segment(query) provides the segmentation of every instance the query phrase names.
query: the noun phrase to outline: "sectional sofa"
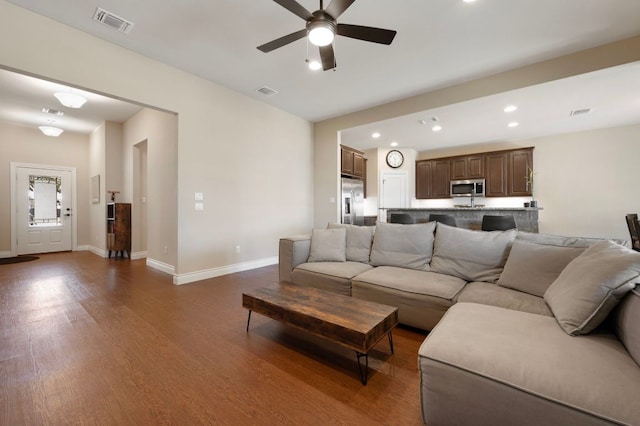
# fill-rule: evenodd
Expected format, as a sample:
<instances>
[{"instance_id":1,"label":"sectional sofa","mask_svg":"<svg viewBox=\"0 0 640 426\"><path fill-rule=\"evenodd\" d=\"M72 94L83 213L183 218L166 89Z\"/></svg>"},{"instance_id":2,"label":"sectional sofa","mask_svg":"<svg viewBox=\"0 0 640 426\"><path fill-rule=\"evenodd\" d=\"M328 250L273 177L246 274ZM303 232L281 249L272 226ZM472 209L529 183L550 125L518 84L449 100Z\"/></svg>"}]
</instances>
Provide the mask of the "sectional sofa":
<instances>
[{"instance_id":1,"label":"sectional sofa","mask_svg":"<svg viewBox=\"0 0 640 426\"><path fill-rule=\"evenodd\" d=\"M540 425L640 424L640 366L640 286L640 254L614 241L525 233L514 230L487 232L461 229L431 222L413 225L379 223L373 227L332 224L326 229L314 229L311 235L281 238L279 250L279 280L318 288L398 307L400 323L431 331L418 352L423 420L428 425L452 424L495 425L501 424Z\"/></svg>"}]
</instances>

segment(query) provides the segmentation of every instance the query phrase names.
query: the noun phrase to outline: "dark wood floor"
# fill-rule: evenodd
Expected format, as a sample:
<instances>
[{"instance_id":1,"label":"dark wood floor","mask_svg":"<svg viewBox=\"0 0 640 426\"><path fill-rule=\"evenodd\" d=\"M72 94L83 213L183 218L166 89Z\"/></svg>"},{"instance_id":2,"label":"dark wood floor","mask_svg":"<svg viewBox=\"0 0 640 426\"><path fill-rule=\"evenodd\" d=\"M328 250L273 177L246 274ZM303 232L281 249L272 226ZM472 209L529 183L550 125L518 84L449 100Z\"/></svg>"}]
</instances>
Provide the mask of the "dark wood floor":
<instances>
[{"instance_id":1,"label":"dark wood floor","mask_svg":"<svg viewBox=\"0 0 640 426\"><path fill-rule=\"evenodd\" d=\"M241 291L277 281L277 266L273 266L176 287L169 276L148 268L143 261L104 259L87 252L42 255L38 261L0 266L0 425L83 424L232 424L311 424L375 424L408 425L421 424L417 351L426 334L400 327L394 331L395 355L388 355L388 343L384 338L370 354L368 386L360 384L355 353L258 315L253 315L249 334L245 330L247 311L241 307Z\"/></svg>"}]
</instances>

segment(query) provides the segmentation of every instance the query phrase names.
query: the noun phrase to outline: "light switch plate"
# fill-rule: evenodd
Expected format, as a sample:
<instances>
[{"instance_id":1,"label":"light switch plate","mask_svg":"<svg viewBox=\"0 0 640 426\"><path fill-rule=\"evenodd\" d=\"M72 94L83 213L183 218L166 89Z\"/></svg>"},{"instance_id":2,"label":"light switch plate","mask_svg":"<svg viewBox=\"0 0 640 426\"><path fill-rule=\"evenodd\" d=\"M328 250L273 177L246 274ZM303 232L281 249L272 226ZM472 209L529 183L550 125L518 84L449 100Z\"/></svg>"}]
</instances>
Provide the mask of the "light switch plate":
<instances>
[{"instance_id":1,"label":"light switch plate","mask_svg":"<svg viewBox=\"0 0 640 426\"><path fill-rule=\"evenodd\" d=\"M203 211L204 209L204 203L200 202L196 202L195 205L195 211Z\"/></svg>"},{"instance_id":2,"label":"light switch plate","mask_svg":"<svg viewBox=\"0 0 640 426\"><path fill-rule=\"evenodd\" d=\"M195 195L195 200L198 201L203 201L204 197L203 199L203 193L201 192L196 192Z\"/></svg>"}]
</instances>

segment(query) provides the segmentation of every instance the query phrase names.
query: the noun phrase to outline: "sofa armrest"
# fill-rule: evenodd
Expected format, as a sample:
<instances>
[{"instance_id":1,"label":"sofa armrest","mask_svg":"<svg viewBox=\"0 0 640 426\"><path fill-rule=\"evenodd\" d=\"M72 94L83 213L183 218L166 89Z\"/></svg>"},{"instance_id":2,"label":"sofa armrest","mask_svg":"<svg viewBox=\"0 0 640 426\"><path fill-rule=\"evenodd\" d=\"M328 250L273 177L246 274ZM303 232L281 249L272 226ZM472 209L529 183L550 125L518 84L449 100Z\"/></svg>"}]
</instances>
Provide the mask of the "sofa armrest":
<instances>
[{"instance_id":1,"label":"sofa armrest","mask_svg":"<svg viewBox=\"0 0 640 426\"><path fill-rule=\"evenodd\" d=\"M303 235L281 238L279 242L279 281L291 281L291 273L296 266L307 261L310 253L311 235Z\"/></svg>"}]
</instances>

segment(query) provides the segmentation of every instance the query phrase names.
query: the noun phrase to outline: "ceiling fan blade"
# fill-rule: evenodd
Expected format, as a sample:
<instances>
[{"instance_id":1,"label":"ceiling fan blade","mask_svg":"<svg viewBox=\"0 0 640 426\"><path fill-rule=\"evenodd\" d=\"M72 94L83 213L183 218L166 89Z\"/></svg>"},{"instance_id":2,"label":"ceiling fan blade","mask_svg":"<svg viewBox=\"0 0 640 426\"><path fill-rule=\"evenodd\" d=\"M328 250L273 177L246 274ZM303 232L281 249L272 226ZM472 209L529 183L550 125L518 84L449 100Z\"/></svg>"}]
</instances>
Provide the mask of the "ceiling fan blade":
<instances>
[{"instance_id":1,"label":"ceiling fan blade","mask_svg":"<svg viewBox=\"0 0 640 426\"><path fill-rule=\"evenodd\" d=\"M392 30L356 25L342 24L338 24L337 29L337 33L343 36L362 40L372 42L389 45L393 40L397 32Z\"/></svg>"},{"instance_id":2,"label":"ceiling fan blade","mask_svg":"<svg viewBox=\"0 0 640 426\"><path fill-rule=\"evenodd\" d=\"M356 0L333 0L327 7L324 11L336 20L347 8L351 6L351 4Z\"/></svg>"},{"instance_id":3,"label":"ceiling fan blade","mask_svg":"<svg viewBox=\"0 0 640 426\"><path fill-rule=\"evenodd\" d=\"M304 37L307 35L307 29L301 30L279 38L269 42L257 47L257 49L265 53L267 53L271 51L286 45Z\"/></svg>"},{"instance_id":4,"label":"ceiling fan blade","mask_svg":"<svg viewBox=\"0 0 640 426\"><path fill-rule=\"evenodd\" d=\"M307 9L294 0L273 0L277 3L288 10L306 21L312 18L314 16Z\"/></svg>"},{"instance_id":5,"label":"ceiling fan blade","mask_svg":"<svg viewBox=\"0 0 640 426\"><path fill-rule=\"evenodd\" d=\"M330 43L329 45L320 47L319 50L323 68L323 72L324 71L335 68L336 65L333 47Z\"/></svg>"}]
</instances>

